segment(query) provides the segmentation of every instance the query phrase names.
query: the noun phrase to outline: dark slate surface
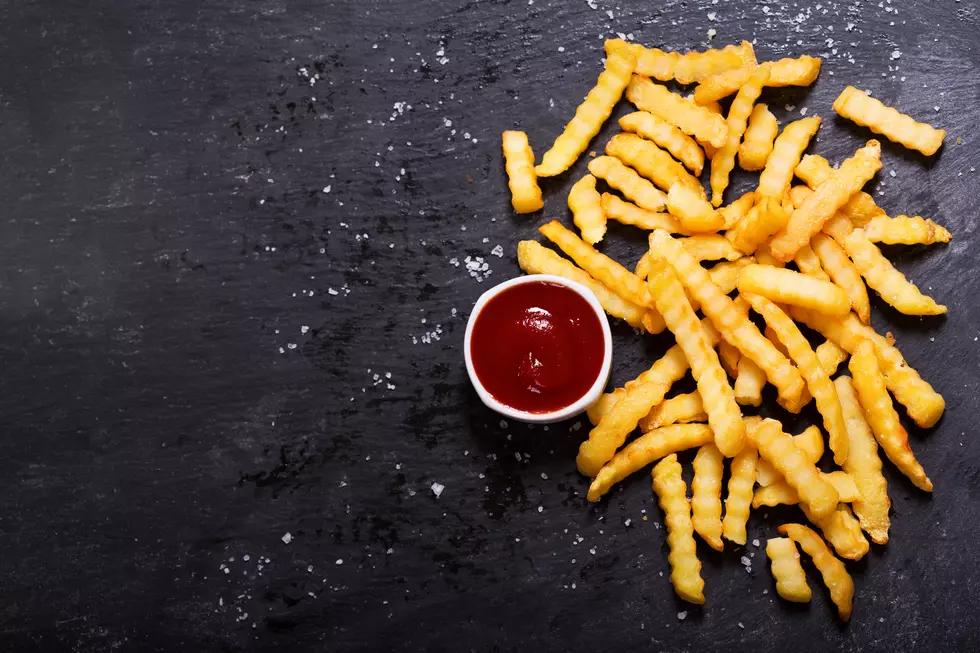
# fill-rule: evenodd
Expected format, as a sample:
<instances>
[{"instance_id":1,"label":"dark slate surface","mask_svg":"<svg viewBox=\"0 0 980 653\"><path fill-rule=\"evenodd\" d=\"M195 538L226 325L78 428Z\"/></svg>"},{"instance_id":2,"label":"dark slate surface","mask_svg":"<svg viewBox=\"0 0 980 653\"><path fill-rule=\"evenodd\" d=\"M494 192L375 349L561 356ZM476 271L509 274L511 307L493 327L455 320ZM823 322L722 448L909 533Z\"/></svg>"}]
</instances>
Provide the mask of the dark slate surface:
<instances>
[{"instance_id":1,"label":"dark slate surface","mask_svg":"<svg viewBox=\"0 0 980 653\"><path fill-rule=\"evenodd\" d=\"M976 645L979 448L976 436L980 302L976 302L978 64L976 4L963 2L664 2L520 0L484 2L66 2L0 3L0 253L4 270L0 288L1 649L21 651L278 650L380 651L655 650L963 650ZM708 603L682 620L667 578L666 548L646 473L637 476L596 507L588 507L572 457L586 430L504 427L478 403L466 380L460 348L469 307L489 284L516 275L515 245L547 218L568 219L563 196L586 162L547 184L544 215L520 218L510 213L499 148L501 129L525 128L540 155L600 71L602 38L620 31L653 45L684 49L755 38L760 57L818 54L827 58L816 88L766 93L782 120L807 109L827 119L815 149L838 163L868 135L832 117L830 103L845 83L854 83L951 132L940 158L928 162L886 145L879 200L888 210L933 216L956 234L950 246L896 251L898 266L952 309L948 318L910 321L876 304L875 326L895 333L906 356L948 399L948 414L931 434L913 432L913 446L936 484L935 496L925 497L886 465L894 507L892 541L852 567L858 588L853 622L839 626L817 577L808 608L780 603L761 553L748 574L738 559L757 550L703 551ZM670 340L637 337L617 326L614 382L621 383L643 370ZM614 227L604 249L632 266L642 249L642 234ZM789 510L750 523L750 538L765 539ZM481 283L466 272L464 257L483 257L492 275Z\"/></svg>"}]
</instances>

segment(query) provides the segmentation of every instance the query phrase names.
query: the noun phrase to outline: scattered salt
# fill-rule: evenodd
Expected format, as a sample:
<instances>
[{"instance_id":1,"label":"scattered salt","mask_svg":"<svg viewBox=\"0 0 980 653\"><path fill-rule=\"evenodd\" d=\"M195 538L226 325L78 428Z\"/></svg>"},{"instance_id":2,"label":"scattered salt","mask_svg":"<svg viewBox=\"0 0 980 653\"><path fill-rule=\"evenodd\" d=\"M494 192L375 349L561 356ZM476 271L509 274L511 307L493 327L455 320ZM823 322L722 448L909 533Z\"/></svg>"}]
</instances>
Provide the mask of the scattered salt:
<instances>
[{"instance_id":1,"label":"scattered salt","mask_svg":"<svg viewBox=\"0 0 980 653\"><path fill-rule=\"evenodd\" d=\"M444 485L437 482L433 482L431 486L431 490L436 497L439 498L445 488Z\"/></svg>"}]
</instances>

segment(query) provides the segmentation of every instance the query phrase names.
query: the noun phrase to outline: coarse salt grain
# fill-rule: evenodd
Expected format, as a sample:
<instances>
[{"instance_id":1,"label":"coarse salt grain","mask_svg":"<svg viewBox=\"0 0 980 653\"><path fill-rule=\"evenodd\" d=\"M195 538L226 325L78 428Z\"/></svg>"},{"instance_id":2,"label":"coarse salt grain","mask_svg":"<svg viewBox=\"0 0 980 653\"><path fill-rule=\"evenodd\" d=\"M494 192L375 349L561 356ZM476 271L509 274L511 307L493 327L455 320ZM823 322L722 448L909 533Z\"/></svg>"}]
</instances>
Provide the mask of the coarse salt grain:
<instances>
[{"instance_id":1,"label":"coarse salt grain","mask_svg":"<svg viewBox=\"0 0 980 653\"><path fill-rule=\"evenodd\" d=\"M687 611L679 611L677 614L677 619L682 621L687 617L688 613Z\"/></svg>"},{"instance_id":2,"label":"coarse salt grain","mask_svg":"<svg viewBox=\"0 0 980 653\"><path fill-rule=\"evenodd\" d=\"M293 537L290 532L286 532L281 538L281 539L285 544L289 544L292 541Z\"/></svg>"},{"instance_id":3,"label":"coarse salt grain","mask_svg":"<svg viewBox=\"0 0 980 653\"><path fill-rule=\"evenodd\" d=\"M436 497L436 499L440 497L445 487L444 485L437 482L433 482L431 486L431 490Z\"/></svg>"}]
</instances>

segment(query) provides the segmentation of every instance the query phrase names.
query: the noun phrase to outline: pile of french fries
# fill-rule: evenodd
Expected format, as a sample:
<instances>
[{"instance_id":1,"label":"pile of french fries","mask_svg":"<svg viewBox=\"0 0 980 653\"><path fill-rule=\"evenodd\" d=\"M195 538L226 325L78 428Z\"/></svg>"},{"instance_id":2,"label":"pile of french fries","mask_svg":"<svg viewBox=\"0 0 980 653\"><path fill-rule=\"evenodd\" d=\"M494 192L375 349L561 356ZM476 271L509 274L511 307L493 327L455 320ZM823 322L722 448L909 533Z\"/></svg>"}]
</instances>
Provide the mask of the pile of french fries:
<instances>
[{"instance_id":1,"label":"pile of french fries","mask_svg":"<svg viewBox=\"0 0 980 653\"><path fill-rule=\"evenodd\" d=\"M503 145L514 210L528 214L544 207L538 178L562 174L583 154L623 94L638 110L619 120L622 131L611 138L567 196L577 233L554 220L539 229L568 259L532 240L518 244L518 262L525 272L561 275L592 288L608 314L648 333L673 332L677 343L638 377L604 396L587 411L594 427L578 452L577 469L592 479L587 499L597 502L616 483L652 463L653 487L666 518L672 586L684 601L705 602L694 533L718 551L725 540L744 546L749 511L765 506L797 503L811 526L784 523L765 546L779 595L788 601L809 602L811 595L797 547L804 549L821 575L842 620L849 620L855 586L842 560L862 559L872 542L887 543L890 503L879 450L921 490L932 491L932 483L912 452L892 398L923 428L935 426L946 402L905 360L890 335L880 336L870 325L869 287L901 313L919 316L944 314L947 309L923 293L884 257L877 244L929 244L950 241L950 232L929 219L887 215L862 188L881 167L879 141L870 140L836 168L820 156L803 154L822 123L818 116L806 117L782 126L759 98L765 87L812 85L822 62L812 56L759 63L750 43L681 55L618 40L606 41L606 68L563 132L537 165L525 133L505 131ZM932 156L940 147L946 132L916 121L849 86L832 106L837 113L901 145ZM814 400L836 469L826 472L817 467L826 443L818 425L792 437L779 421L744 414L744 407L760 407L765 384L776 386L779 406L794 414ZM632 271L596 250L610 219L649 231L649 247ZM723 197L736 162L745 170L760 172L758 188L723 206ZM696 448L690 501L676 453ZM697 391L668 397L671 387L691 372ZM693 96L683 96L656 82L696 84ZM730 479L722 510L724 460L730 459ZM800 331L800 323L823 337L816 346ZM710 200L699 179L709 159ZM726 116L718 100L734 95ZM600 193L599 180L613 192ZM845 361L850 375L837 372Z\"/></svg>"}]
</instances>

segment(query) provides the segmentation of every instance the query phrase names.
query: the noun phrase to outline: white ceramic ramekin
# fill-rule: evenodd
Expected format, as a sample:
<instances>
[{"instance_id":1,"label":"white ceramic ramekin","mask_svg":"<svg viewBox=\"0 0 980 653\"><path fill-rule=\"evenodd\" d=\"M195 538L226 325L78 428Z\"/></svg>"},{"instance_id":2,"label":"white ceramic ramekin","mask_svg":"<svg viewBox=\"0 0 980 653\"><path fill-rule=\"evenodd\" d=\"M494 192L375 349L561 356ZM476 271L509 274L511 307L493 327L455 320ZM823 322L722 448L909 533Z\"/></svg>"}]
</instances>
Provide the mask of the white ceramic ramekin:
<instances>
[{"instance_id":1,"label":"white ceramic ramekin","mask_svg":"<svg viewBox=\"0 0 980 653\"><path fill-rule=\"evenodd\" d=\"M609 379L612 359L612 342L609 324L604 310L593 292L582 284L554 275L538 274L518 277L502 283L488 290L477 300L469 317L465 334L464 347L465 363L470 380L484 404L496 412L510 419L530 423L547 424L561 421L580 415L599 398ZM599 374L587 393L572 404L552 412L534 413L518 410L503 404L495 399L486 389L475 372L471 354L471 339L476 320L484 306L499 293L511 287L531 282L548 282L561 285L575 292L589 303L600 323L603 335L604 352Z\"/></svg>"}]
</instances>

